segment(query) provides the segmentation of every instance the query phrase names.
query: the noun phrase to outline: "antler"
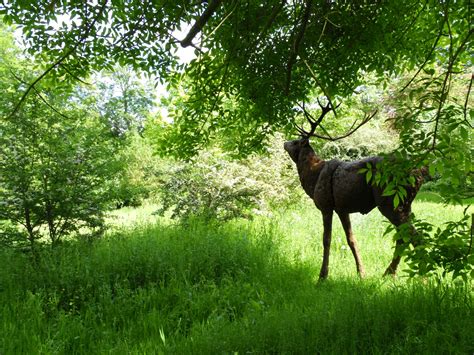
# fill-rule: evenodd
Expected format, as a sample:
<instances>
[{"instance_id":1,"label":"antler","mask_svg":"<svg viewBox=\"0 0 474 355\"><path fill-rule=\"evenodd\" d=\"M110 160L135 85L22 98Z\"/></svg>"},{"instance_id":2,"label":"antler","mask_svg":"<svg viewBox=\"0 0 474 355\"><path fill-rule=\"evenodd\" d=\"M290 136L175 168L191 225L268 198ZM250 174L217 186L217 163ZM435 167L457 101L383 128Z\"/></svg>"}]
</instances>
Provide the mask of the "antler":
<instances>
[{"instance_id":1,"label":"antler","mask_svg":"<svg viewBox=\"0 0 474 355\"><path fill-rule=\"evenodd\" d=\"M326 114L330 112L336 110L329 101L326 106L322 105L318 97L317 101L322 111L319 117L316 119L306 110L304 101L301 105L299 103L298 106L302 109L307 121L311 124L311 129L309 132L304 130L301 126L296 125L296 128L300 134L304 138L308 138L312 136L317 136L314 132L321 122ZM340 104L336 106L336 108L340 106Z\"/></svg>"},{"instance_id":2,"label":"antler","mask_svg":"<svg viewBox=\"0 0 474 355\"><path fill-rule=\"evenodd\" d=\"M376 115L378 111L376 110L371 114L366 114L360 123L356 127L357 120L353 123L350 130L344 134L337 137L333 137L321 126L326 136L315 133L316 128L318 127L327 113L336 109L341 105L339 103L334 109L330 101L325 107L320 102L318 98L317 100L319 105L322 111L318 119L314 119L314 118L306 109L303 101L302 105L298 104L311 126L311 130L309 132L304 130L302 127L296 125L296 129L300 134L302 138L314 137L330 141L336 141L348 137L369 121Z\"/></svg>"}]
</instances>

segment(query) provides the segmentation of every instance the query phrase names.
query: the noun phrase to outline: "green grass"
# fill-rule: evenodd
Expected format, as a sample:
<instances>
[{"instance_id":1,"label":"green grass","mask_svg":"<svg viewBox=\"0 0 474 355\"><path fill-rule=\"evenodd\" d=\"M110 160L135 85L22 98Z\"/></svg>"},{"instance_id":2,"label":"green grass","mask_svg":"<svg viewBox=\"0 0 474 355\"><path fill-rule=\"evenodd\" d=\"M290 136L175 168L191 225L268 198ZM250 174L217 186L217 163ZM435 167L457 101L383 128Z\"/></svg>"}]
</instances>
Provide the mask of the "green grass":
<instances>
[{"instance_id":1,"label":"green grass","mask_svg":"<svg viewBox=\"0 0 474 355\"><path fill-rule=\"evenodd\" d=\"M100 353L128 354L169 353L185 354L244 353L377 353L473 354L474 313L470 286L449 282L439 284L426 279L408 280L402 272L397 279L380 277L392 255L391 237L381 237L387 225L377 211L365 216L353 215L353 225L368 274L365 280L358 279L350 250L346 247L340 223L335 221L329 281L316 283L322 256L321 219L319 212L307 202L267 217L260 217L251 222L238 221L219 226L207 226L197 221L186 228L152 217L153 206L116 213L114 232L94 244L69 242L54 250L44 251L38 264L33 264L26 255L0 250L0 354L39 353L83 354ZM438 224L461 215L463 208L423 201L414 205L415 214Z\"/></svg>"}]
</instances>

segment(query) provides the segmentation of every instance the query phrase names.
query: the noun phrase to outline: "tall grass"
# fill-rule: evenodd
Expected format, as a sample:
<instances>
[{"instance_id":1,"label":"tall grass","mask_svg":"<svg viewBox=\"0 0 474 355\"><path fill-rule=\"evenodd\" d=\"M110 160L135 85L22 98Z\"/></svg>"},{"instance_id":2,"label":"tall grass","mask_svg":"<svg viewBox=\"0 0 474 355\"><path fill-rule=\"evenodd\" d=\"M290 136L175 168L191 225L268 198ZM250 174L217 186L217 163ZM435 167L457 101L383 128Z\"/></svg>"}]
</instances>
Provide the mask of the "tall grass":
<instances>
[{"instance_id":1,"label":"tall grass","mask_svg":"<svg viewBox=\"0 0 474 355\"><path fill-rule=\"evenodd\" d=\"M276 212L271 218L260 218L250 222L239 221L219 226L208 226L196 221L186 228L162 222L125 227L128 214L118 215L116 231L94 244L71 242L53 250L44 250L38 263L32 263L28 256L7 250L0 250L0 354L37 353L177 353L182 354L249 353L473 353L474 316L470 286L448 282L436 283L429 280L408 280L402 275L396 279L380 277L392 254L390 237L382 237L385 226L377 213L353 217L354 230L357 234L369 278L360 281L356 276L355 267L338 222L335 226L330 267L330 280L316 284L322 249L320 215L312 205L302 205ZM462 208L447 207L423 201L415 205L415 212L442 221L461 214Z\"/></svg>"}]
</instances>

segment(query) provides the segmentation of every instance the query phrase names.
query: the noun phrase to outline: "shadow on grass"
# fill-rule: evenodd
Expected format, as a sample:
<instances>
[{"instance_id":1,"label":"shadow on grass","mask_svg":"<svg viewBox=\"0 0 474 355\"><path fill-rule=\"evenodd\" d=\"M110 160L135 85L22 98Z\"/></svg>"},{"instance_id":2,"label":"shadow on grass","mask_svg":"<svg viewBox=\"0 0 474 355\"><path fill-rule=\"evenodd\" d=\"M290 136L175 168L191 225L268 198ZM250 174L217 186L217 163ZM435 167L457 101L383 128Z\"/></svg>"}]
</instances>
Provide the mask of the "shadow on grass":
<instances>
[{"instance_id":1,"label":"shadow on grass","mask_svg":"<svg viewBox=\"0 0 474 355\"><path fill-rule=\"evenodd\" d=\"M440 195L435 192L429 191L422 191L417 194L416 199L417 201L422 202L426 202L439 204L443 204L445 203L443 199ZM462 199L462 204L466 206L474 204L474 197L470 198L468 198Z\"/></svg>"},{"instance_id":2,"label":"shadow on grass","mask_svg":"<svg viewBox=\"0 0 474 355\"><path fill-rule=\"evenodd\" d=\"M0 293L4 322L0 324L0 331L4 336L0 343L0 354L36 351L85 353L110 351L129 353L248 353L356 353L427 352L473 353L471 336L473 330L472 295L467 289L378 279L334 279L315 285L316 271L313 266L289 259L281 249L279 233L270 227L248 228L233 226L210 227L197 221L188 228L153 226L116 234L91 246L80 243L74 243L44 254L39 268L34 268L27 260L9 252L2 254L1 284L5 286Z\"/></svg>"},{"instance_id":3,"label":"shadow on grass","mask_svg":"<svg viewBox=\"0 0 474 355\"><path fill-rule=\"evenodd\" d=\"M428 191L421 191L423 192L419 192L416 197L416 200L420 202L425 202L442 204L443 203L443 199L441 196L434 192Z\"/></svg>"}]
</instances>

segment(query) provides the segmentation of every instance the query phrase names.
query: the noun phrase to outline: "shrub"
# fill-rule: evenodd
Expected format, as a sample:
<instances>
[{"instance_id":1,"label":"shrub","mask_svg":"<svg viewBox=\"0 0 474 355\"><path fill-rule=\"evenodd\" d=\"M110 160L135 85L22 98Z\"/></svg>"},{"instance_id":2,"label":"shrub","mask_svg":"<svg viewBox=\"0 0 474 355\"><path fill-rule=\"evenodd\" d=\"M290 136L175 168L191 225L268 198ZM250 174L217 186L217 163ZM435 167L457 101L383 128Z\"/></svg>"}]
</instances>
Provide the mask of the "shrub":
<instances>
[{"instance_id":1,"label":"shrub","mask_svg":"<svg viewBox=\"0 0 474 355\"><path fill-rule=\"evenodd\" d=\"M296 200L294 190L298 191L296 196L300 197L300 191L295 189L297 185L297 176L289 159L283 150L283 137L277 136L270 146L267 155L254 155L242 160L233 160L216 150L203 152L192 162L182 163L176 162L167 167L163 166L161 174L162 184L159 190L162 206L157 213L164 214L166 210L171 210L171 217L184 221L193 216L198 216L208 220L227 220L239 217L250 218L253 213L260 213L269 211L270 206L290 203Z\"/></svg>"},{"instance_id":2,"label":"shrub","mask_svg":"<svg viewBox=\"0 0 474 355\"><path fill-rule=\"evenodd\" d=\"M116 176L113 186L114 201L117 208L132 206L135 207L140 206L145 199L155 198L159 183L158 177L163 169L162 165L166 164L161 158L154 155L153 148L148 140L136 133L132 133L126 139L125 146L118 154L118 159L125 163L124 169L120 175Z\"/></svg>"},{"instance_id":3,"label":"shrub","mask_svg":"<svg viewBox=\"0 0 474 355\"><path fill-rule=\"evenodd\" d=\"M330 159L351 160L355 160L374 155L377 155L383 152L390 152L397 144L397 138L395 134L382 127L382 124L378 121L371 122L371 124L361 128L353 134L345 139L333 142L331 141L325 143L321 148L319 153L324 158Z\"/></svg>"},{"instance_id":4,"label":"shrub","mask_svg":"<svg viewBox=\"0 0 474 355\"><path fill-rule=\"evenodd\" d=\"M55 88L54 92L46 92L49 102L62 109L62 114L45 103L40 96L30 96L19 111L14 115L4 115L0 123L0 220L6 220L19 227L23 240L27 240L32 247L37 240L46 235L54 246L65 235L74 234L92 235L103 231L103 216L111 197L107 184L120 168L114 158L115 150L106 127L97 117L75 105L69 98L69 92ZM8 112L5 106L0 108L4 112ZM19 233L14 233L11 238L17 237Z\"/></svg>"},{"instance_id":5,"label":"shrub","mask_svg":"<svg viewBox=\"0 0 474 355\"><path fill-rule=\"evenodd\" d=\"M227 160L222 157L215 156L208 152L200 155L197 162L180 164L170 169L167 177L160 189L162 208L158 211L161 215L168 210L172 211L171 217L186 220L192 216L200 216L207 220L215 219L226 220L238 217L249 217L251 209L257 207L259 191L256 187L256 182L241 172L242 166L238 163Z\"/></svg>"}]
</instances>

